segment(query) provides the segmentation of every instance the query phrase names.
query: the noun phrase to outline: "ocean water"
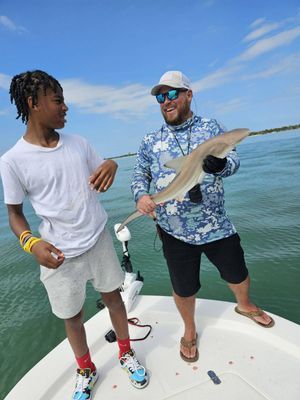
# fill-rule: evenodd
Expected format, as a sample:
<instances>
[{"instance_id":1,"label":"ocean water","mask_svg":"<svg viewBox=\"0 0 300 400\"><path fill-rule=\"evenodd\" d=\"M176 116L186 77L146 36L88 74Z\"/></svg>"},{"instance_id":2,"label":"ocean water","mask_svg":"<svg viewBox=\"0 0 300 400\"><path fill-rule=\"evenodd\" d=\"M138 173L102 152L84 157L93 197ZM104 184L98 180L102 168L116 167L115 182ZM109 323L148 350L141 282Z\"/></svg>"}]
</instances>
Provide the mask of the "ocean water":
<instances>
[{"instance_id":1,"label":"ocean water","mask_svg":"<svg viewBox=\"0 0 300 400\"><path fill-rule=\"evenodd\" d=\"M226 196L226 208L241 237L251 278L251 299L263 308L300 325L300 303L299 294L300 272L300 178L300 130L276 133L260 136L250 137L237 148L241 159L241 167L237 174L224 180ZM22 251L17 240L10 231L1 187L0 192L0 328L1 377L0 384L0 399L2 399L23 375L65 337L63 322L52 315L45 290L39 280L39 268L33 258ZM162 253L160 241L156 237L153 222L143 216L129 225L132 237L129 243L129 251L134 269L140 271L145 280L142 294L171 295L171 289L166 266ZM130 190L130 183L135 157L118 158L119 169L115 182L108 192L99 196L109 215L109 227L112 233L114 224L121 222L134 208ZM202 288L197 296L204 298L229 301L234 301L233 296L212 265L203 257L201 269ZM97 312L96 303L99 295L88 284L84 318L88 319ZM37 229L38 221L27 202L24 206L25 213L33 229ZM121 243L115 238L115 246L120 259L122 255Z\"/></svg>"}]
</instances>

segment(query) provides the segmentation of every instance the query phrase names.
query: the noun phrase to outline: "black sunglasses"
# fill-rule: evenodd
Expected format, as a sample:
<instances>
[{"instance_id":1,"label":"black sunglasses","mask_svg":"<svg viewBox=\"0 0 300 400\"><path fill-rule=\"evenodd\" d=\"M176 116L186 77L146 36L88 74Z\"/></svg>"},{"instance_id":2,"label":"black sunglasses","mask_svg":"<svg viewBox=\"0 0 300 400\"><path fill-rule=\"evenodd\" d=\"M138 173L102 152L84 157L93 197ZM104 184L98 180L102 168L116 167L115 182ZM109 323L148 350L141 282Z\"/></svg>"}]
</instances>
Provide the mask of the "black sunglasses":
<instances>
[{"instance_id":1,"label":"black sunglasses","mask_svg":"<svg viewBox=\"0 0 300 400\"><path fill-rule=\"evenodd\" d=\"M187 90L177 89L172 89L165 93L161 93L157 95L156 94L156 99L159 104L163 104L165 101L166 97L170 100L175 100L178 98L180 90L181 91L185 91Z\"/></svg>"}]
</instances>

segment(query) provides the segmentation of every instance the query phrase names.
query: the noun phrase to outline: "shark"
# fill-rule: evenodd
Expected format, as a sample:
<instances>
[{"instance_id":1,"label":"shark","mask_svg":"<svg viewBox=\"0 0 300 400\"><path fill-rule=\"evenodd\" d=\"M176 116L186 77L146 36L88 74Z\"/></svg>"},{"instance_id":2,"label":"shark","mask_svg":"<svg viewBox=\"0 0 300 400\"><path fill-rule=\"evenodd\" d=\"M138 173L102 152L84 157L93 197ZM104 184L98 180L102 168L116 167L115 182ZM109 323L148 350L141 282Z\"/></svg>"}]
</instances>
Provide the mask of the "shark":
<instances>
[{"instance_id":1,"label":"shark","mask_svg":"<svg viewBox=\"0 0 300 400\"><path fill-rule=\"evenodd\" d=\"M209 139L198 145L190 154L173 159L170 160L164 164L165 167L173 169L177 172L175 177L166 188L152 195L151 198L155 204L161 204L174 199L182 201L186 193L197 184L202 182L205 176L202 166L203 166L203 161L209 154L219 158L223 158L243 140L250 135L250 130L245 128L238 128L224 133ZM120 225L117 230L117 233L121 231L128 223L143 215L142 213L137 210L129 215Z\"/></svg>"}]
</instances>

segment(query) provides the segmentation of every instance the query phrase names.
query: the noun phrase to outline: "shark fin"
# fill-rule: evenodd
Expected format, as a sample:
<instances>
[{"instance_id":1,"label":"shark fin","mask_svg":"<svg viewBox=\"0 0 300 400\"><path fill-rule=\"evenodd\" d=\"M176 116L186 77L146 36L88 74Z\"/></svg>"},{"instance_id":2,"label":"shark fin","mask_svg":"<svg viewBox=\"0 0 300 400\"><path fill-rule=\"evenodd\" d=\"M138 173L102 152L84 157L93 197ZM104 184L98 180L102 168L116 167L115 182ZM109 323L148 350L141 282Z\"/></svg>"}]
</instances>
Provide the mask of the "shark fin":
<instances>
[{"instance_id":1,"label":"shark fin","mask_svg":"<svg viewBox=\"0 0 300 400\"><path fill-rule=\"evenodd\" d=\"M168 168L175 169L177 174L181 171L182 166L187 157L188 156L183 156L173 159L170 160L165 163L164 166Z\"/></svg>"}]
</instances>

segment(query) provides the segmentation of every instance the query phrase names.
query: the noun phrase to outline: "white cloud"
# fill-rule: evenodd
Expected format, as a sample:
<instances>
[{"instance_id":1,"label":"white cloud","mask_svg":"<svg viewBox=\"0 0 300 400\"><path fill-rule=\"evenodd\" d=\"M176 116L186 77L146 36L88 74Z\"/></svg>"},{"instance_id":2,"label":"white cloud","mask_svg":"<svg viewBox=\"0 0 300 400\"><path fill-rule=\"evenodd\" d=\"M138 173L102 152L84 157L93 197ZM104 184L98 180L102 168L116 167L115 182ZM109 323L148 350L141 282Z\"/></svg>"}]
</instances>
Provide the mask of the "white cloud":
<instances>
[{"instance_id":1,"label":"white cloud","mask_svg":"<svg viewBox=\"0 0 300 400\"><path fill-rule=\"evenodd\" d=\"M111 86L99 85L95 86L76 79L72 79L62 82L67 103L73 104L84 112L99 114L111 114L115 117L120 118L125 118L133 116L141 116L148 112L151 107L156 104L152 96L149 96L150 89L140 84L133 84L125 86L121 88ZM288 71L299 65L300 54L293 55L283 60L278 64L268 69L250 75L238 76L238 72L241 72L245 65L245 62L277 47L288 44L297 37L300 36L300 27L283 32L268 39L261 40L247 50L238 57L228 61L227 65L206 76L199 80L192 82L192 86L194 93L211 89L222 85L235 79L245 79L267 78L273 75ZM226 113L240 106L239 100L235 99L228 102L217 107L219 113Z\"/></svg>"},{"instance_id":2,"label":"white cloud","mask_svg":"<svg viewBox=\"0 0 300 400\"><path fill-rule=\"evenodd\" d=\"M7 109L3 109L1 110L0 108L0 114L1 116L6 115L10 114L9 113L9 110Z\"/></svg>"},{"instance_id":3,"label":"white cloud","mask_svg":"<svg viewBox=\"0 0 300 400\"><path fill-rule=\"evenodd\" d=\"M121 88L101 85L92 85L81 81L77 79L69 79L61 82L64 89L65 98L67 103L72 104L86 112L99 114L110 113L120 118L123 114L132 115L143 115L151 105L155 104L154 100L150 94L150 89L140 84L134 84L125 86Z\"/></svg>"},{"instance_id":4,"label":"white cloud","mask_svg":"<svg viewBox=\"0 0 300 400\"><path fill-rule=\"evenodd\" d=\"M232 99L222 103L218 103L214 102L212 105L215 114L218 115L231 113L237 111L243 107L244 105L244 101L240 98L236 98Z\"/></svg>"},{"instance_id":5,"label":"white cloud","mask_svg":"<svg viewBox=\"0 0 300 400\"><path fill-rule=\"evenodd\" d=\"M231 80L232 76L242 67L239 65L232 65L230 66L226 66L214 72L199 80L192 83L192 87L194 92L198 92L210 89L221 85L230 80Z\"/></svg>"},{"instance_id":6,"label":"white cloud","mask_svg":"<svg viewBox=\"0 0 300 400\"><path fill-rule=\"evenodd\" d=\"M216 1L214 0L205 0L204 2L203 0L202 6L205 8L209 8L213 6L214 6L214 5Z\"/></svg>"},{"instance_id":7,"label":"white cloud","mask_svg":"<svg viewBox=\"0 0 300 400\"><path fill-rule=\"evenodd\" d=\"M256 19L253 23L252 22L250 26L254 28L260 25L265 22L265 18L258 18L260 19Z\"/></svg>"},{"instance_id":8,"label":"white cloud","mask_svg":"<svg viewBox=\"0 0 300 400\"><path fill-rule=\"evenodd\" d=\"M16 25L11 19L6 16L2 15L0 15L0 24L3 26L7 29L11 31L19 32L21 32L19 33L28 31L24 27Z\"/></svg>"},{"instance_id":9,"label":"white cloud","mask_svg":"<svg viewBox=\"0 0 300 400\"><path fill-rule=\"evenodd\" d=\"M292 29L284 31L269 38L260 40L256 43L250 47L243 53L235 59L238 61L247 61L255 58L259 56L276 48L290 44L293 41L300 36L300 26Z\"/></svg>"},{"instance_id":10,"label":"white cloud","mask_svg":"<svg viewBox=\"0 0 300 400\"><path fill-rule=\"evenodd\" d=\"M268 24L264 25L257 29L252 32L245 37L243 41L247 42L258 39L259 38L272 31L276 30L281 25L278 23L274 23L272 24Z\"/></svg>"},{"instance_id":11,"label":"white cloud","mask_svg":"<svg viewBox=\"0 0 300 400\"><path fill-rule=\"evenodd\" d=\"M156 105L156 101L150 94L150 88L138 83L126 85L121 87L102 85L95 85L83 81L79 79L68 79L61 82L67 103L79 109L81 112L95 114L109 114L116 118L129 119L133 117L143 116ZM247 49L235 58L227 61L223 67L213 72L208 74L200 79L192 82L192 88L195 93L219 87L229 82L241 80L249 80L267 78L276 74L283 73L299 67L300 61L300 52L280 60L277 64L273 63L271 67L259 71L259 64L255 61L255 69L257 72L242 76L242 73L245 68L252 60L261 55L282 46L288 45L298 37L300 36L300 26L284 31L266 39L261 39ZM277 24L272 24L264 25L265 21L262 18L253 22L252 26L261 26L252 33L252 38L257 37L283 24L283 21ZM241 103L239 99L234 99L224 104L217 105L218 109L218 113L226 113L240 107ZM10 76L0 73L0 88L8 90L11 78Z\"/></svg>"},{"instance_id":12,"label":"white cloud","mask_svg":"<svg viewBox=\"0 0 300 400\"><path fill-rule=\"evenodd\" d=\"M248 80L267 78L299 67L300 59L300 54L295 54L288 57L267 69L254 73L243 76L241 73L248 63L259 56L283 46L287 46L297 38L300 37L300 25L281 32L270 37L263 39L261 37L285 25L296 22L295 16L289 20L286 19L275 23L267 23L265 18L256 19L250 26L254 30L245 37L244 41L257 40L257 42L249 47L238 56L230 60L221 68L203 77L202 79L192 82L192 88L195 93L222 86L226 83L239 79ZM153 97L149 95L150 89L140 84L133 84L121 87L100 85L93 85L77 79L72 79L62 82L67 102L79 108L84 112L99 114L111 114L115 117L120 118L127 118L144 115L156 103ZM226 113L242 107L241 99L234 99L222 104L217 105L217 109L218 113ZM216 1L213 0L203 1L202 5L212 6ZM258 64L254 65L257 69Z\"/></svg>"},{"instance_id":13,"label":"white cloud","mask_svg":"<svg viewBox=\"0 0 300 400\"><path fill-rule=\"evenodd\" d=\"M266 78L273 75L290 70L299 66L299 54L295 54L287 57L278 64L258 73L242 77L237 75L244 67L246 62L251 60L265 53L282 46L287 45L300 36L300 26L277 34L267 39L261 39L251 46L237 57L228 61L226 65L214 72L209 74L201 79L192 83L193 92L199 92L220 86L235 79L243 79ZM284 22L271 24L265 25L253 32L252 40L255 36L257 37L280 27ZM230 107L237 107L237 102L235 101L223 107L224 112ZM266 20L262 18L255 21L252 26L262 25Z\"/></svg>"},{"instance_id":14,"label":"white cloud","mask_svg":"<svg viewBox=\"0 0 300 400\"><path fill-rule=\"evenodd\" d=\"M5 74L1 73L0 74L0 88L3 89L8 90L10 85L11 77Z\"/></svg>"},{"instance_id":15,"label":"white cloud","mask_svg":"<svg viewBox=\"0 0 300 400\"><path fill-rule=\"evenodd\" d=\"M253 79L266 78L279 74L283 72L288 73L294 70L299 70L300 68L300 53L296 53L294 54L289 56L281 60L277 63L269 68L266 69L262 71L244 76L243 79Z\"/></svg>"}]
</instances>

